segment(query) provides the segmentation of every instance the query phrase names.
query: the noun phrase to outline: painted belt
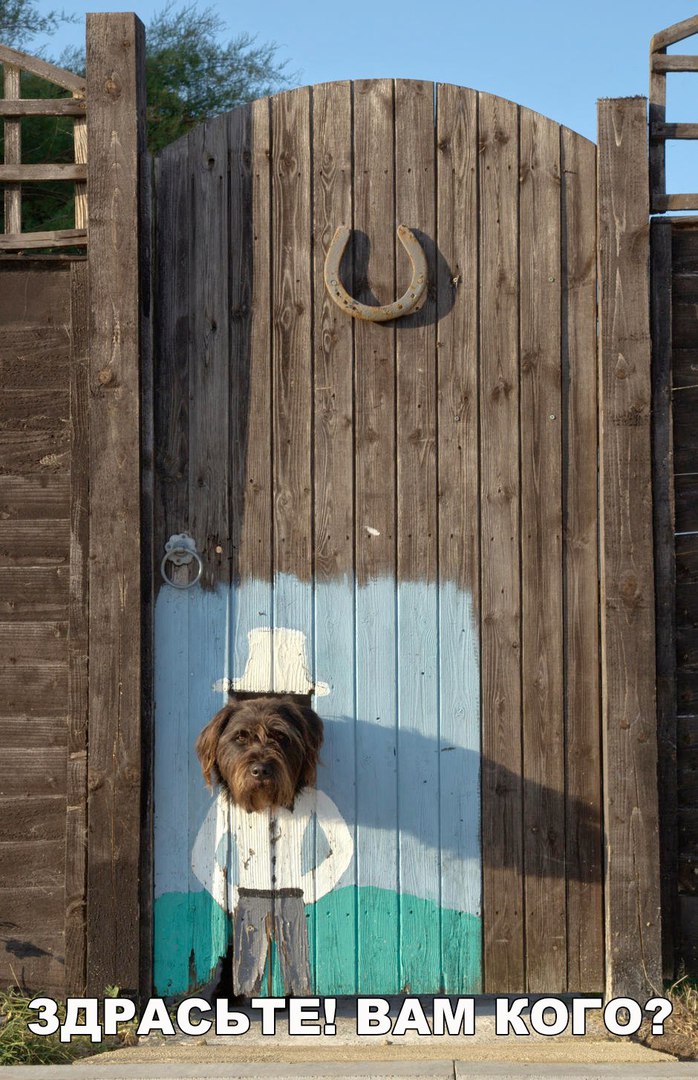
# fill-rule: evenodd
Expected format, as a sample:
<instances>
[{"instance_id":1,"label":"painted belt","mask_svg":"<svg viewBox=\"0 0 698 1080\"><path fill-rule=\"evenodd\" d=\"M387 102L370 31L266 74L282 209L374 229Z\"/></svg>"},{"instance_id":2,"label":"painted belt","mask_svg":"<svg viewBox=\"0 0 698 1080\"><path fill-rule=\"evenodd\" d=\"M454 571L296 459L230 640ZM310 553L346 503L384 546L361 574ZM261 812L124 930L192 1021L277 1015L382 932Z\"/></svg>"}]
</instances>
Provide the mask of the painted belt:
<instances>
[{"instance_id":1,"label":"painted belt","mask_svg":"<svg viewBox=\"0 0 698 1080\"><path fill-rule=\"evenodd\" d=\"M263 898L265 899L295 897L298 898L303 898L303 890L299 888L281 888L273 890L259 889L255 889L243 887L238 887L238 896Z\"/></svg>"}]
</instances>

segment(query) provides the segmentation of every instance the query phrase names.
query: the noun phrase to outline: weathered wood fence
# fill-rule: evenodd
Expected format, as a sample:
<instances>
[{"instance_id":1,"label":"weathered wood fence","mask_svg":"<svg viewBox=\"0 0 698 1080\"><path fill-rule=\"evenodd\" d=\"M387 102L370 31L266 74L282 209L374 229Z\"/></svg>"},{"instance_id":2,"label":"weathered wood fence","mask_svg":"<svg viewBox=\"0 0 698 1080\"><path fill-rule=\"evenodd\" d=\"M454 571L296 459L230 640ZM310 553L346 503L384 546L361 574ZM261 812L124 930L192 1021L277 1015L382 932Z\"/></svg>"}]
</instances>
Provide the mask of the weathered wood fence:
<instances>
[{"instance_id":1,"label":"weathered wood fence","mask_svg":"<svg viewBox=\"0 0 698 1080\"><path fill-rule=\"evenodd\" d=\"M165 151L158 166L159 242L151 261L152 169L144 144L143 30L133 15L92 15L88 20L85 92L44 67L39 73L72 93L54 108L76 118L76 165L61 174L77 186L76 229L59 236L22 237L21 188L39 176L21 163L17 118L29 113L18 73L35 62L3 49L6 208L0 260L0 710L0 978L59 995L115 986L148 994L153 986L153 584L168 536L191 524L205 565L203 589L236 584L272 558L274 572L320 583L345 573L361 584L402 566L405 580L467 579L473 596L481 720L482 988L489 991L602 990L639 996L662 985L654 576L656 571L664 863L665 971L673 970L676 928L666 914L677 908L671 649L666 637L672 619L670 369L690 381L695 343L691 221L655 226L653 237L655 357L663 358L663 382L655 380L655 490L666 496L652 523L649 159L645 98L601 101L598 148L555 124L490 95L429 84L385 81L306 88L221 118ZM340 217L375 238L370 256L359 242L344 267L357 296L392 299L402 272L395 251L374 234L377 203L386 235L402 220L422 230L431 271L427 305L405 331L353 323L326 298L320 281L325 251ZM690 391L673 417L688 474L694 448L686 421ZM678 608L691 593L690 542L680 540ZM672 274L674 352L665 346ZM413 133L424 128L433 148L424 158ZM375 163L368 181L355 166L363 153ZM249 410L240 414L240 379L246 380ZM371 505L370 532L356 513ZM273 365L255 382L260 356ZM691 742L691 716L678 729Z\"/></svg>"},{"instance_id":2,"label":"weathered wood fence","mask_svg":"<svg viewBox=\"0 0 698 1080\"><path fill-rule=\"evenodd\" d=\"M142 925L147 933L147 755L141 754L150 706L147 672L147 490L141 483L150 452L143 415L147 415L148 228L145 213L149 166L144 152L143 31L137 19L127 16L88 16L86 82L10 50L0 52L5 74L5 164L0 167L0 180L8 184L0 267L2 420L0 424L0 546L2 673L0 680L0 802L0 906L4 940L2 979L59 994L102 991L109 984L138 990ZM46 179L76 181L76 229L60 233L22 234L21 186ZM18 118L52 113L76 117L75 166L22 165ZM71 99L18 100L24 70L74 93ZM85 209L85 115L89 164ZM70 251L84 243L88 235L87 253Z\"/></svg>"}]
</instances>

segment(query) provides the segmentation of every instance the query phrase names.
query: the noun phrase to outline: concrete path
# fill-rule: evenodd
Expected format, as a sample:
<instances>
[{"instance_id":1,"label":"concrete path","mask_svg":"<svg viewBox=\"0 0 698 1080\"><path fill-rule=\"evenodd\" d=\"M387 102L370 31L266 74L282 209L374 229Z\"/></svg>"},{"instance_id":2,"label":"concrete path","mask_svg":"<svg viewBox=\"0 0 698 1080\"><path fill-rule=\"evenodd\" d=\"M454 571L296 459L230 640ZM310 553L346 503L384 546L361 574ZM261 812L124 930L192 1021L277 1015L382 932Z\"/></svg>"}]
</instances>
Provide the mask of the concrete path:
<instances>
[{"instance_id":1,"label":"concrete path","mask_svg":"<svg viewBox=\"0 0 698 1080\"><path fill-rule=\"evenodd\" d=\"M350 1062L294 1065L270 1064L187 1065L179 1064L142 1065L101 1065L94 1060L80 1065L39 1067L28 1066L6 1067L1 1072L3 1080L87 1080L165 1080L284 1080L387 1080L401 1078L412 1080L528 1080L681 1080L698 1077L698 1063L684 1064L672 1062L652 1064L556 1065L534 1064L518 1066L500 1063L476 1063L447 1060L399 1062Z\"/></svg>"}]
</instances>

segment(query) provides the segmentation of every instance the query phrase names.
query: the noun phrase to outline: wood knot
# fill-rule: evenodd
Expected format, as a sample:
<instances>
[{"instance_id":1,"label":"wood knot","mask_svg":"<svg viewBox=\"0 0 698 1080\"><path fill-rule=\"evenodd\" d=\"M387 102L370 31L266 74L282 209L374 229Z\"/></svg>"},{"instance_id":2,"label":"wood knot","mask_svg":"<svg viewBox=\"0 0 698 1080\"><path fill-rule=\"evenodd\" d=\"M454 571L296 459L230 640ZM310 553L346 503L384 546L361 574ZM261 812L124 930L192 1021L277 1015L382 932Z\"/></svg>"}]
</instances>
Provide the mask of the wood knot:
<instances>
[{"instance_id":1,"label":"wood knot","mask_svg":"<svg viewBox=\"0 0 698 1080\"><path fill-rule=\"evenodd\" d=\"M113 384L115 380L114 371L110 368L102 368L98 374L98 381L101 386L108 386Z\"/></svg>"},{"instance_id":2,"label":"wood knot","mask_svg":"<svg viewBox=\"0 0 698 1080\"><path fill-rule=\"evenodd\" d=\"M121 84L115 74L113 73L107 80L105 84L105 91L110 97L116 100L121 96L122 90Z\"/></svg>"},{"instance_id":3,"label":"wood knot","mask_svg":"<svg viewBox=\"0 0 698 1080\"><path fill-rule=\"evenodd\" d=\"M100 772L95 772L88 775L87 786L89 791L96 791L103 785L104 779L104 774Z\"/></svg>"}]
</instances>

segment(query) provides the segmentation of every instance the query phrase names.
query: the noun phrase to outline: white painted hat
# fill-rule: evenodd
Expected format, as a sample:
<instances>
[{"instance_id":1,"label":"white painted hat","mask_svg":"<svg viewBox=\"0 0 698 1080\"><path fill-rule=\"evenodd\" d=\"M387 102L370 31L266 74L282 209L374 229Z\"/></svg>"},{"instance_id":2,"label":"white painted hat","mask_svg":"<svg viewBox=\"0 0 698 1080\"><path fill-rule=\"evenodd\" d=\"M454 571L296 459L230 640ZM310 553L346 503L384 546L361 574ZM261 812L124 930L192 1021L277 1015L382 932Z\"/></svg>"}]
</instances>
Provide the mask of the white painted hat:
<instances>
[{"instance_id":1,"label":"white painted hat","mask_svg":"<svg viewBox=\"0 0 698 1080\"><path fill-rule=\"evenodd\" d=\"M218 680L214 685L214 690L221 691L306 695L327 696L330 692L329 684L322 682L314 683L310 674L307 655L307 640L304 632L297 629L260 627L248 632L248 656L243 676L236 678Z\"/></svg>"}]
</instances>

